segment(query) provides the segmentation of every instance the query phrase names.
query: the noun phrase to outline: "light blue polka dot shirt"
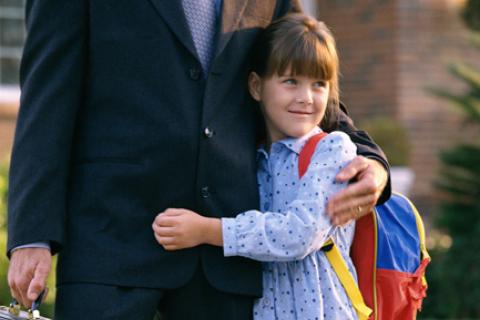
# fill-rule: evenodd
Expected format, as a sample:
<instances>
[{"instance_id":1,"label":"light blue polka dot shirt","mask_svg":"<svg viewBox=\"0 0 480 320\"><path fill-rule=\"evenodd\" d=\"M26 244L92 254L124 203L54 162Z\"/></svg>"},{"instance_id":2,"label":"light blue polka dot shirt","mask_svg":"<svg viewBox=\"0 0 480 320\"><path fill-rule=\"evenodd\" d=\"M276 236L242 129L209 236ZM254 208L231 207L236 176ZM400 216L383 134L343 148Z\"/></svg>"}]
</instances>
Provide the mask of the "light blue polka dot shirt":
<instances>
[{"instance_id":1,"label":"light blue polka dot shirt","mask_svg":"<svg viewBox=\"0 0 480 320\"><path fill-rule=\"evenodd\" d=\"M349 254L354 231L354 221L340 227L333 227L325 211L329 197L344 188L345 184L335 183L335 175L356 156L356 147L345 133L334 132L323 138L317 146L307 172L299 180L298 173L298 155L309 137L322 131L318 127L304 137L284 139L273 144L269 153L262 149L258 150L258 170L257 175L262 211L252 210L240 214L235 218L222 218L222 226L225 256L242 256L263 261L263 297L255 301L253 318L270 320L293 319L336 319L340 320L357 319L356 313L334 271L324 254L320 249L325 241L330 237L334 240L346 261L351 272L356 276Z\"/></svg>"}]
</instances>

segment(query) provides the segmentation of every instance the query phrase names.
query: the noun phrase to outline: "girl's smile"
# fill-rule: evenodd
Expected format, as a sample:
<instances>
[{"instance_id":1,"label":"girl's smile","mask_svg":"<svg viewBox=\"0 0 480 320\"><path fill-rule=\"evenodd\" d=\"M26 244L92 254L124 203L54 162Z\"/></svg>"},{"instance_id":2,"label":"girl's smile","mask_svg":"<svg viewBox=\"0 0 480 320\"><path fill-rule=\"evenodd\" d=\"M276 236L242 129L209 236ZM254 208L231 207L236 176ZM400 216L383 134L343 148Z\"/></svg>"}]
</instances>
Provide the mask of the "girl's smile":
<instances>
[{"instance_id":1,"label":"girl's smile","mask_svg":"<svg viewBox=\"0 0 480 320\"><path fill-rule=\"evenodd\" d=\"M267 132L267 145L287 137L300 137L310 132L314 127L319 125L325 112L329 96L329 82L322 79L318 79L300 75L291 75L288 69L284 76L275 74L267 78L262 78L255 73L250 73L249 83L249 87L252 97L261 103L261 107L265 120Z\"/></svg>"}]
</instances>

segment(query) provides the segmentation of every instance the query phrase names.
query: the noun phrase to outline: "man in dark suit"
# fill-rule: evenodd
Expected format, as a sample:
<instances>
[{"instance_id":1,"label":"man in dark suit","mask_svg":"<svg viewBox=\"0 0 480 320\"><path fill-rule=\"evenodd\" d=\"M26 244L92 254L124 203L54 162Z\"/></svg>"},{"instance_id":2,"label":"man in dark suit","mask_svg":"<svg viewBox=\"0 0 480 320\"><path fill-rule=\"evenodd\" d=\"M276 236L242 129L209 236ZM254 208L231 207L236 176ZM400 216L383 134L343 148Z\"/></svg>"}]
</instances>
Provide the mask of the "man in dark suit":
<instances>
[{"instance_id":1,"label":"man in dark suit","mask_svg":"<svg viewBox=\"0 0 480 320\"><path fill-rule=\"evenodd\" d=\"M46 277L50 271L51 255L59 252L57 286L56 319L151 319L159 306L169 319L251 319L253 298L261 294L261 272L259 263L247 259L223 257L222 250L208 246L166 253L155 241L150 227L157 213L169 207L185 207L213 217L231 216L256 206L258 202L255 171L256 120L258 115L246 92L248 53L258 31L299 4L295 1L275 0L256 1L228 0L215 2L213 17L216 32L206 49L201 47L210 36L202 32L210 27L196 25L197 12L206 12L190 7L200 3L208 6L211 1L115 0L90 1L84 0L26 1L28 35L21 67L22 97L11 165L8 230L8 252L11 256L9 283L13 295L25 305L30 305L44 287ZM387 181L388 166L381 151L343 115L336 127L347 132L357 144L360 156L343 173L343 181L358 175L359 180L331 201L329 210L336 224L365 213L377 200ZM388 198L390 189L387 185L382 198Z\"/></svg>"}]
</instances>

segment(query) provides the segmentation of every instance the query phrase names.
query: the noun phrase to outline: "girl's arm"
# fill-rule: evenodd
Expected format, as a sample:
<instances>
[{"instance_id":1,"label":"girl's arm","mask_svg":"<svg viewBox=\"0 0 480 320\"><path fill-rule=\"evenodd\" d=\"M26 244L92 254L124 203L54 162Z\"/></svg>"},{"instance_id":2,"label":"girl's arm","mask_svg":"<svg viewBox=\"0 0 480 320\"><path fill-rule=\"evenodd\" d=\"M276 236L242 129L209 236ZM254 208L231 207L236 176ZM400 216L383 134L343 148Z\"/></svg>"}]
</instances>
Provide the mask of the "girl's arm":
<instances>
[{"instance_id":1,"label":"girl's arm","mask_svg":"<svg viewBox=\"0 0 480 320\"><path fill-rule=\"evenodd\" d=\"M227 218L219 219L203 217L191 211L184 209L170 209L158 216L153 226L157 240L168 250L175 250L194 246L204 243L215 245L224 245L224 256L243 256L262 261L288 261L301 259L312 252L319 249L335 229L324 211L329 196L343 188L345 184L335 183L335 176L356 154L355 146L345 134L337 132L330 135L320 142L311 161L308 171L299 183L301 183L297 198L289 204L286 212L262 212L255 210L248 211L233 218Z\"/></svg>"},{"instance_id":2,"label":"girl's arm","mask_svg":"<svg viewBox=\"0 0 480 320\"><path fill-rule=\"evenodd\" d=\"M220 219L216 218L210 218L202 216L197 213L187 209L182 209L170 208L165 211L157 215L152 225L154 231L154 235L157 241L167 250L176 250L194 247L201 244L208 244L218 246L223 246L222 231L222 223Z\"/></svg>"},{"instance_id":3,"label":"girl's arm","mask_svg":"<svg viewBox=\"0 0 480 320\"><path fill-rule=\"evenodd\" d=\"M345 187L345 184L334 183L336 174L356 156L355 146L345 133L336 132L326 137L319 143L313 156L307 172L299 182L300 184L297 197L287 207L286 212L262 212L255 210L248 211L239 215L235 218L222 218L224 250L225 256L243 256L262 261L285 261L298 260L319 249L332 234L335 229L325 211L326 205L330 196Z\"/></svg>"}]
</instances>

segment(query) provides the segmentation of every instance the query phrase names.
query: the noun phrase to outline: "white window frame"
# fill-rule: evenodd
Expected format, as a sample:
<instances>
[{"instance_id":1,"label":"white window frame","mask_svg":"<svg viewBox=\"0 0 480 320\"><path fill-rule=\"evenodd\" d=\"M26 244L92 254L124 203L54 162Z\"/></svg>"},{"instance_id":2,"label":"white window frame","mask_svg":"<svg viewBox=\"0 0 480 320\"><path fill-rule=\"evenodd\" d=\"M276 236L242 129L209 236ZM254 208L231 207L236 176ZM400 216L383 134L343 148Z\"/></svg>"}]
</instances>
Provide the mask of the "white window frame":
<instances>
[{"instance_id":1,"label":"white window frame","mask_svg":"<svg viewBox=\"0 0 480 320\"><path fill-rule=\"evenodd\" d=\"M0 107L5 106L18 105L20 97L20 89L19 85L15 85L5 84L0 83ZM0 19L13 19L24 20L24 11L25 1L22 1L22 7L14 7L2 6L0 12ZM23 47L11 47L3 46L0 42L0 58L11 58L20 60L22 55ZM0 74L2 72L0 63ZM25 33L25 30L22 31Z\"/></svg>"}]
</instances>

